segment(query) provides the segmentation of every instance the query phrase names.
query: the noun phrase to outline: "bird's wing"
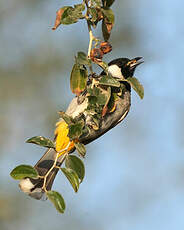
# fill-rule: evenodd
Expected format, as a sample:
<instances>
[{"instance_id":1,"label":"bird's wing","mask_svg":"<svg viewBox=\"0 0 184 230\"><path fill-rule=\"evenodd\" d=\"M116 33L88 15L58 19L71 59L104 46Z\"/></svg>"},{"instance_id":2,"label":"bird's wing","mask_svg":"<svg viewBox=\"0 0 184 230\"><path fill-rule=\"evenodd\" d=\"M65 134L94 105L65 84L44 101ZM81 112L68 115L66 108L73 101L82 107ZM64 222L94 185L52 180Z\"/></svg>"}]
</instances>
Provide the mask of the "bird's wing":
<instances>
[{"instance_id":1,"label":"bird's wing","mask_svg":"<svg viewBox=\"0 0 184 230\"><path fill-rule=\"evenodd\" d=\"M85 136L83 136L78 140L82 143L87 144L93 141L101 136L114 127L124 119L128 113L130 106L131 102L130 91L126 90L128 91L124 92L123 98L119 98L116 102L116 109L112 112L106 114L103 118L100 126L98 130L90 129L90 132ZM26 193L30 196L36 199L42 199L45 197L45 193L42 188L43 186L43 178L34 179L26 178L21 180L19 185L22 191ZM52 166L54 162L57 152L53 149L48 149L39 161L34 166L40 176L44 176L49 170ZM79 114L84 112L87 106L87 96L81 104L76 96L71 102L66 112L69 115L73 117L78 116ZM46 185L46 189L49 190L51 189L53 182L58 171L58 168L54 168L49 174L47 178ZM65 129L59 131L62 135L63 131L66 135L62 137L62 142L65 146L67 141L68 143L69 141L65 127L63 126L62 119L58 122L61 122L61 129ZM60 166L62 158L58 158L57 166Z\"/></svg>"}]
</instances>

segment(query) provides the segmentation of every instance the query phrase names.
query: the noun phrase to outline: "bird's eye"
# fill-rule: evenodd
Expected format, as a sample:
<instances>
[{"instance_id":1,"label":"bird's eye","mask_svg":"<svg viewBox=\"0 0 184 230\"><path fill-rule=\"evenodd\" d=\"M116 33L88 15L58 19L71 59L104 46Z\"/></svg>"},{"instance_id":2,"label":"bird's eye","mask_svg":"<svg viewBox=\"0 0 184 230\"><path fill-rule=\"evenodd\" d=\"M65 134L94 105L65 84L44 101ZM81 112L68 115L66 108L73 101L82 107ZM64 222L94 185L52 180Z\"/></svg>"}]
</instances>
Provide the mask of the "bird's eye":
<instances>
[{"instance_id":1,"label":"bird's eye","mask_svg":"<svg viewBox=\"0 0 184 230\"><path fill-rule=\"evenodd\" d=\"M130 60L126 65L128 66L132 66L131 65L136 63L137 62L134 58L134 60Z\"/></svg>"}]
</instances>

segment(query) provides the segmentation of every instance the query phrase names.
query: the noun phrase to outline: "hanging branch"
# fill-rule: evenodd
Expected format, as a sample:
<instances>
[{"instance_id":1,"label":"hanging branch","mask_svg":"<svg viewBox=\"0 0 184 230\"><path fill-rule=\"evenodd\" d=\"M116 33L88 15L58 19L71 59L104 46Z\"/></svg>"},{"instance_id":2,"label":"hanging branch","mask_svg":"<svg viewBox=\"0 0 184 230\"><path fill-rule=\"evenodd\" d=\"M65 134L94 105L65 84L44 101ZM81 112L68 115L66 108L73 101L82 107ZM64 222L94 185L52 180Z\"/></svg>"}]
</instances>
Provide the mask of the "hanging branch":
<instances>
[{"instance_id":1,"label":"hanging branch","mask_svg":"<svg viewBox=\"0 0 184 230\"><path fill-rule=\"evenodd\" d=\"M97 82L98 86L103 86L94 88L95 81L93 75L92 64L96 64L101 67L106 71L107 67L106 63L102 61L103 56L111 51L112 47L108 41L110 37L112 29L114 25L114 14L111 7L115 0L83 0L82 3L71 6L64 6L57 11L55 23L54 27L51 29L55 30L62 25L68 25L76 23L82 20L86 20L89 34L89 42L87 54L80 50L75 57L75 62L71 71L70 82L71 91L77 96L77 100L86 100L82 96L82 94L87 91L88 105L85 111L87 117L90 116L90 128L93 133L97 132L100 128L101 119L108 113L112 113L114 111L116 98L123 96L124 86L118 81L109 76L103 77ZM55 159L53 159L53 163L48 170L43 176L40 176L36 168L29 165L18 165L10 174L14 179L19 180L26 178L40 179L43 184L42 189L46 194L49 199L60 213L64 213L65 209L65 203L61 194L55 191L48 191L46 184L49 176L53 171L55 169L59 169L66 177L72 186L75 192L77 192L80 184L84 180L85 170L83 162L79 157L83 158L86 154L86 150L84 144L80 142L81 138L88 134L89 128L86 124L86 117L85 119L81 116L73 118L65 113L63 112L59 112L61 117L67 125L69 142L67 146L63 149L59 150L57 143L47 138L40 136L33 137L27 140L27 143L31 143L54 150L55 154ZM142 99L143 97L143 88L135 77L126 80L135 90L139 94ZM93 34L92 28L95 29L98 25L101 20L102 22L102 33L103 39L96 38ZM75 148L80 156L71 155L70 150L74 150ZM61 166L65 161L65 168L61 168ZM88 68L90 72L90 76L88 73ZM126 107L129 109L129 103ZM89 83L90 78L93 80ZM113 91L114 87L117 91ZM125 117L127 112L126 110Z\"/></svg>"}]
</instances>

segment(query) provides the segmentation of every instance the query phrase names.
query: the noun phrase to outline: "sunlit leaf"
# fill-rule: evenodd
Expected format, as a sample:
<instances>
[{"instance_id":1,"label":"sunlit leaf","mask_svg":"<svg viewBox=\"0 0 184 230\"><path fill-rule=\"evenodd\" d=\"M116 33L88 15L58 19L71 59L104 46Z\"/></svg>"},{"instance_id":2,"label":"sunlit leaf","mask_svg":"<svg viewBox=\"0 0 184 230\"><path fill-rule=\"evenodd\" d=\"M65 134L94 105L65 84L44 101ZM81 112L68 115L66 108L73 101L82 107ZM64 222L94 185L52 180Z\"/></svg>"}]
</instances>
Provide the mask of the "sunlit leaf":
<instances>
[{"instance_id":1,"label":"sunlit leaf","mask_svg":"<svg viewBox=\"0 0 184 230\"><path fill-rule=\"evenodd\" d=\"M65 202L61 194L55 191L47 191L46 196L47 194L48 199L53 203L58 212L63 213L64 213L65 209Z\"/></svg>"},{"instance_id":2,"label":"sunlit leaf","mask_svg":"<svg viewBox=\"0 0 184 230\"><path fill-rule=\"evenodd\" d=\"M105 75L104 77L103 75L99 82L100 85L103 85L115 87L120 87L120 82L117 81L117 80L110 76Z\"/></svg>"},{"instance_id":3,"label":"sunlit leaf","mask_svg":"<svg viewBox=\"0 0 184 230\"><path fill-rule=\"evenodd\" d=\"M86 153L86 149L84 145L84 144L77 142L79 143L74 143L75 146L80 156L84 157Z\"/></svg>"},{"instance_id":4,"label":"sunlit leaf","mask_svg":"<svg viewBox=\"0 0 184 230\"><path fill-rule=\"evenodd\" d=\"M86 69L81 69L79 65L75 64L74 65L71 73L70 82L71 91L78 96L86 89L88 74Z\"/></svg>"},{"instance_id":5,"label":"sunlit leaf","mask_svg":"<svg viewBox=\"0 0 184 230\"><path fill-rule=\"evenodd\" d=\"M132 87L137 93L140 97L142 100L144 96L144 89L142 85L140 83L137 78L133 77L130 77L125 80L132 86Z\"/></svg>"},{"instance_id":6,"label":"sunlit leaf","mask_svg":"<svg viewBox=\"0 0 184 230\"><path fill-rule=\"evenodd\" d=\"M69 181L73 188L75 192L77 192L79 188L79 179L77 173L73 170L69 168L61 168L62 171L66 177Z\"/></svg>"},{"instance_id":7,"label":"sunlit leaf","mask_svg":"<svg viewBox=\"0 0 184 230\"><path fill-rule=\"evenodd\" d=\"M26 177L32 178L36 178L38 177L38 173L32 166L28 165L20 165L18 166L12 170L10 174L12 178L16 180L20 180Z\"/></svg>"},{"instance_id":8,"label":"sunlit leaf","mask_svg":"<svg viewBox=\"0 0 184 230\"><path fill-rule=\"evenodd\" d=\"M72 24L77 22L79 20L77 19L82 19L83 17L82 12L85 8L85 5L83 4L76 4L78 5L74 5L74 8L70 6L66 6L61 9L64 9L64 13L63 11L61 18L61 22L59 23L66 25Z\"/></svg>"},{"instance_id":9,"label":"sunlit leaf","mask_svg":"<svg viewBox=\"0 0 184 230\"><path fill-rule=\"evenodd\" d=\"M75 171L77 174L80 180L80 184L82 182L85 174L85 169L83 161L81 159L74 155L68 155L65 161L65 164L66 168L69 168Z\"/></svg>"},{"instance_id":10,"label":"sunlit leaf","mask_svg":"<svg viewBox=\"0 0 184 230\"><path fill-rule=\"evenodd\" d=\"M49 139L42 136L37 136L33 137L27 140L26 143L31 143L41 146L49 148L55 148L55 146L53 142Z\"/></svg>"}]
</instances>

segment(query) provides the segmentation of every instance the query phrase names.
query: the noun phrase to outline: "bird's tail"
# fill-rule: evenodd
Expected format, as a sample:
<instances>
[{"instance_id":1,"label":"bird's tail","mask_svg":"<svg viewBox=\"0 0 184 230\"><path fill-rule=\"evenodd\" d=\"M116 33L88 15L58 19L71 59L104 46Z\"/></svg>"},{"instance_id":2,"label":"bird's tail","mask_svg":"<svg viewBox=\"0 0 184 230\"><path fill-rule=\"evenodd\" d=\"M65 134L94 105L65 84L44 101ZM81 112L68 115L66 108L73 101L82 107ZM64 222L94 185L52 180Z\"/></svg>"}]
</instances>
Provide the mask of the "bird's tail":
<instances>
[{"instance_id":1,"label":"bird's tail","mask_svg":"<svg viewBox=\"0 0 184 230\"><path fill-rule=\"evenodd\" d=\"M34 167L37 171L40 177L38 179L26 178L22 179L19 184L20 189L27 194L32 197L39 200L44 198L44 197L45 192L43 188L44 182L44 178L42 178L46 175L53 165L57 156L58 151L59 153L57 161L57 166L60 166L62 161L62 157L59 157L62 155L67 152L71 152L75 148L73 142L70 142L70 141L67 135L68 135L68 128L67 124L63 121L61 121L57 123L57 127L55 132L56 138L55 137L56 145L56 150L51 148L48 149L39 161L38 161ZM59 169L57 168L53 168L47 176L45 186L46 190L51 190L52 185Z\"/></svg>"},{"instance_id":2,"label":"bird's tail","mask_svg":"<svg viewBox=\"0 0 184 230\"><path fill-rule=\"evenodd\" d=\"M44 178L33 179L31 178L25 178L20 181L19 186L22 191L26 193L30 196L36 199L44 199L44 195L45 193L43 189L42 189L44 181ZM46 174L50 169L53 166L54 162L57 152L53 149L49 148L42 157L37 163L34 167L37 171L40 177L41 176L45 176ZM47 190L51 190L52 185L58 171L58 168L54 168L49 174L46 179L46 186L45 186ZM61 165L59 160L62 158L58 158L57 166Z\"/></svg>"}]
</instances>

